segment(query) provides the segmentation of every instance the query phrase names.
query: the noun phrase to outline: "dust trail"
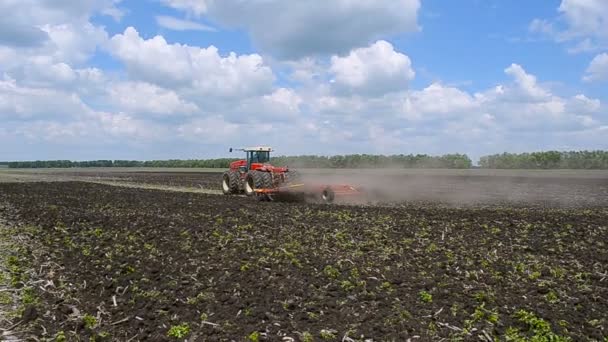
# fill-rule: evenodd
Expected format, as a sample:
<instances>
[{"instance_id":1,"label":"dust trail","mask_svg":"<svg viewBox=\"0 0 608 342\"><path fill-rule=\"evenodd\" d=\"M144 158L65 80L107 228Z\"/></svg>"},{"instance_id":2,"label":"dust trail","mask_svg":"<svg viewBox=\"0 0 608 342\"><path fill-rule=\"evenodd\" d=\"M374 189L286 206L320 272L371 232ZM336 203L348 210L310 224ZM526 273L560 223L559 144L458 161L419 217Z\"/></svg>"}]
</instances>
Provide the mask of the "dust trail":
<instances>
[{"instance_id":1,"label":"dust trail","mask_svg":"<svg viewBox=\"0 0 608 342\"><path fill-rule=\"evenodd\" d=\"M323 185L338 184L349 184L363 190L364 194L361 198L343 198L341 202L385 202L392 203L415 202L430 202L457 206L506 204L513 205L533 205L561 207L608 206L608 174L591 177L584 177L575 174L557 175L520 172L503 172L499 175L471 170L379 170L302 170L302 177L304 182Z\"/></svg>"}]
</instances>

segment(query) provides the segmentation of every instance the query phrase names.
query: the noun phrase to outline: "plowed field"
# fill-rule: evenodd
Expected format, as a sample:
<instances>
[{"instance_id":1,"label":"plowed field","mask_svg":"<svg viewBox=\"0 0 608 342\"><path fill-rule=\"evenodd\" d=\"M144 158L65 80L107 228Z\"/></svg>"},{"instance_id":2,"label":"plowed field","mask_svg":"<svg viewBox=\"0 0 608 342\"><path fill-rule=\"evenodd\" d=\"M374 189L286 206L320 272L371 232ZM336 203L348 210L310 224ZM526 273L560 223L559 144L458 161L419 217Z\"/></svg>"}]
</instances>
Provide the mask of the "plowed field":
<instances>
[{"instance_id":1,"label":"plowed field","mask_svg":"<svg viewBox=\"0 0 608 342\"><path fill-rule=\"evenodd\" d=\"M536 205L506 206L495 200L492 205L457 207L411 202L389 206L322 205L301 203L258 203L247 198L126 188L80 182L0 184L0 212L3 238L13 243L2 267L1 285L19 295L18 303L5 296L4 316L0 326L18 336L54 339L109 341L264 341L317 341L485 340L502 339L548 341L605 341L608 333L608 208L600 201L585 207Z\"/></svg>"}]
</instances>

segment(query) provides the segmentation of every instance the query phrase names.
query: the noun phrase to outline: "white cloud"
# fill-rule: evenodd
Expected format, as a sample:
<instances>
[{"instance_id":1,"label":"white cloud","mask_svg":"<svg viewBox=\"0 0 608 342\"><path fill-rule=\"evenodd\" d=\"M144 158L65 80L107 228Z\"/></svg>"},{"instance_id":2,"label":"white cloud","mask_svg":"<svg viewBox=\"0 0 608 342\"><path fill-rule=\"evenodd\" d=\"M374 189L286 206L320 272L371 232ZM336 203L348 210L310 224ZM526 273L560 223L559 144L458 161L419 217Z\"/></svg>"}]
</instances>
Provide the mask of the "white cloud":
<instances>
[{"instance_id":1,"label":"white cloud","mask_svg":"<svg viewBox=\"0 0 608 342\"><path fill-rule=\"evenodd\" d=\"M248 136L252 136L240 125L227 121L221 116L213 116L188 122L177 127L177 133L179 136L188 140L201 141L208 143L216 143L228 140L232 143L234 143L234 137L236 137L240 134Z\"/></svg>"},{"instance_id":2,"label":"white cloud","mask_svg":"<svg viewBox=\"0 0 608 342\"><path fill-rule=\"evenodd\" d=\"M0 80L0 116L5 120L23 120L41 118L69 118L86 110L87 107L75 93L61 91L51 88L43 88L21 87L12 79Z\"/></svg>"},{"instance_id":3,"label":"white cloud","mask_svg":"<svg viewBox=\"0 0 608 342\"><path fill-rule=\"evenodd\" d=\"M594 57L594 58L590 63L587 69L583 78L584 81L604 81L608 80L608 53L603 53Z\"/></svg>"},{"instance_id":4,"label":"white cloud","mask_svg":"<svg viewBox=\"0 0 608 342\"><path fill-rule=\"evenodd\" d=\"M294 122L301 113L301 107L303 100L296 90L285 88L279 88L269 94L244 99L226 106L218 111L224 114L225 119L231 120L231 122L252 124L268 122L277 123Z\"/></svg>"},{"instance_id":5,"label":"white cloud","mask_svg":"<svg viewBox=\"0 0 608 342\"><path fill-rule=\"evenodd\" d=\"M25 0L21 1L11 0L0 2L0 13L11 13L3 23L22 28L26 31L39 30L42 34L43 39L33 40L19 33L11 32L15 34L14 38L23 41L20 45L2 43L2 33L0 33L0 74L6 74L22 83L29 85L44 82L48 85L54 83L63 86L78 79L78 70L83 70L88 68L76 69L85 64L100 46L104 45L108 38L104 28L90 23L89 18L93 13L113 6L119 1L111 0L97 0L73 1L69 0L55 1L47 0L39 1Z\"/></svg>"},{"instance_id":6,"label":"white cloud","mask_svg":"<svg viewBox=\"0 0 608 342\"><path fill-rule=\"evenodd\" d=\"M472 96L462 90L452 87L447 87L438 83L434 83L419 91L412 91L408 96L404 105L404 111L405 117L415 120L429 118L425 115L429 115L431 119L445 116L446 114L461 115L466 111L471 110L479 105Z\"/></svg>"},{"instance_id":7,"label":"white cloud","mask_svg":"<svg viewBox=\"0 0 608 342\"><path fill-rule=\"evenodd\" d=\"M14 21L14 19L9 16L5 16L1 22L0 20L0 44L15 47L31 47L40 46L49 39L48 34L39 28L34 26Z\"/></svg>"},{"instance_id":8,"label":"white cloud","mask_svg":"<svg viewBox=\"0 0 608 342\"><path fill-rule=\"evenodd\" d=\"M141 82L127 82L113 85L109 92L110 101L116 104L120 110L136 113L166 115L187 115L198 111L198 107L194 104L183 100L174 91L161 88L155 85Z\"/></svg>"},{"instance_id":9,"label":"white cloud","mask_svg":"<svg viewBox=\"0 0 608 342\"><path fill-rule=\"evenodd\" d=\"M601 107L601 102L597 99L591 99L586 96L582 94L578 94L571 99L569 103L571 107L570 106L570 111L574 112L587 113L593 113L598 112Z\"/></svg>"},{"instance_id":10,"label":"white cloud","mask_svg":"<svg viewBox=\"0 0 608 342\"><path fill-rule=\"evenodd\" d=\"M608 3L604 0L562 0L559 10L565 18L568 24L568 29L563 34L565 38L584 37L589 36L603 39L608 38Z\"/></svg>"},{"instance_id":11,"label":"white cloud","mask_svg":"<svg viewBox=\"0 0 608 342\"><path fill-rule=\"evenodd\" d=\"M49 35L50 40L47 44L47 49L40 52L50 54L55 60L59 61L77 63L82 63L89 59L99 46L103 45L107 41L108 36L104 28L95 26L88 22L87 23L48 25L42 26L42 29Z\"/></svg>"},{"instance_id":12,"label":"white cloud","mask_svg":"<svg viewBox=\"0 0 608 342\"><path fill-rule=\"evenodd\" d=\"M11 18L17 22L33 26L47 24L55 24L85 20L86 22L93 12L118 14L123 12L117 6L122 0L20 0L3 0L0 4L0 13L9 13Z\"/></svg>"},{"instance_id":13,"label":"white cloud","mask_svg":"<svg viewBox=\"0 0 608 342\"><path fill-rule=\"evenodd\" d=\"M124 63L132 79L145 81L169 88L190 88L193 96L200 98L204 96L235 97L244 97L263 94L271 90L274 77L272 70L264 64L262 57L256 54L237 56L234 52L225 57L220 56L217 49L213 46L206 48L177 44L170 44L160 35L147 40L139 36L138 32L130 26L124 33L113 36L110 42L110 52Z\"/></svg>"},{"instance_id":14,"label":"white cloud","mask_svg":"<svg viewBox=\"0 0 608 342\"><path fill-rule=\"evenodd\" d=\"M335 81L334 86L340 91L370 94L382 94L406 89L409 81L413 79L415 74L411 67L411 62L408 56L395 51L393 46L389 43L385 41L379 41L366 48L360 48L352 50L346 57L332 56L331 61L330 71L335 77Z\"/></svg>"},{"instance_id":15,"label":"white cloud","mask_svg":"<svg viewBox=\"0 0 608 342\"><path fill-rule=\"evenodd\" d=\"M552 35L556 34L554 26L552 23L545 19L541 19L535 18L529 25L529 30L534 33L538 33L548 35Z\"/></svg>"},{"instance_id":16,"label":"white cloud","mask_svg":"<svg viewBox=\"0 0 608 342\"><path fill-rule=\"evenodd\" d=\"M195 15L199 16L207 12L207 6L208 0L162 0L162 2L173 8L186 11Z\"/></svg>"},{"instance_id":17,"label":"white cloud","mask_svg":"<svg viewBox=\"0 0 608 342\"><path fill-rule=\"evenodd\" d=\"M474 155L488 146L500 149L512 146L550 146L569 137L590 148L604 144L606 122L603 103L580 93L572 97L559 95L518 64L514 64L505 69L508 81L474 94L458 86L436 82L422 88L412 89L411 81L415 75L409 57L381 38L391 34L415 31L419 0L401 0L390 2L342 0L287 3L278 0L226 1L165 0L171 7L186 11L185 20L159 17L159 24L172 29L202 29L199 22L210 22L222 26L245 28L264 51L293 61L277 63L270 57L222 52L212 46L202 47L169 42L162 36L144 37L131 27L109 39L104 28L90 23L91 14L110 14L119 18L121 11L114 0L4 0L0 5L1 10L12 9L11 23L19 24L13 38L0 35L0 132L3 137L31 147L21 155L33 158L54 158L39 151L52 151L52 146L62 146L55 151L69 151L69 147L78 146L84 154L67 158L96 158L90 151L103 151L111 158L140 151L134 158L148 158L153 151L166 151L160 158L183 157L207 157L218 152L200 153L202 147L223 145L228 141L235 146L256 142L273 144L285 153L347 153L351 152L422 153L468 152ZM103 70L92 67L88 62L98 49L103 49L124 65L124 70ZM540 33L562 32L553 21L534 24ZM13 41L20 34L24 34L21 46ZM10 152L4 144L0 144L0 153ZM281 79L277 83L271 64ZM589 77L597 73L590 65ZM598 35L588 39L595 44Z\"/></svg>"},{"instance_id":18,"label":"white cloud","mask_svg":"<svg viewBox=\"0 0 608 342\"><path fill-rule=\"evenodd\" d=\"M249 32L253 40L263 51L268 52L282 59L296 60L308 56L339 54L346 53L354 48L364 46L384 36L392 34L418 31L417 16L420 5L420 0L402 0L386 1L364 0L345 0L327 1L323 0L303 1L263 0L242 1L238 0L163 0L166 4L174 8L187 11L196 16L204 15L223 26L243 28Z\"/></svg>"},{"instance_id":19,"label":"white cloud","mask_svg":"<svg viewBox=\"0 0 608 342\"><path fill-rule=\"evenodd\" d=\"M558 42L562 43L575 44L568 48L568 52L573 53L589 52L594 51L608 47L608 2L604 0L562 0L558 8L559 16L553 19L535 19L530 23L529 28L530 32L544 35Z\"/></svg>"},{"instance_id":20,"label":"white cloud","mask_svg":"<svg viewBox=\"0 0 608 342\"><path fill-rule=\"evenodd\" d=\"M535 76L527 73L519 64L513 64L505 69L505 73L513 77L515 81L522 93L522 95L527 96L534 99L540 99L545 98L550 95L546 90L539 86L538 87L537 81Z\"/></svg>"},{"instance_id":21,"label":"white cloud","mask_svg":"<svg viewBox=\"0 0 608 342\"><path fill-rule=\"evenodd\" d=\"M120 142L122 149L134 142L151 143L165 140L169 132L165 127L145 121L135 119L125 113L111 113L90 111L78 119L65 122L50 120L37 120L16 126L13 131L15 135L24 137L30 142L54 143L71 146L94 145L103 145Z\"/></svg>"},{"instance_id":22,"label":"white cloud","mask_svg":"<svg viewBox=\"0 0 608 342\"><path fill-rule=\"evenodd\" d=\"M294 114L299 112L299 107L302 103L302 99L294 90L285 88L280 88L271 93L273 94L265 95L262 98L268 107L272 108L274 112L283 114L285 115L290 114Z\"/></svg>"},{"instance_id":23,"label":"white cloud","mask_svg":"<svg viewBox=\"0 0 608 342\"><path fill-rule=\"evenodd\" d=\"M136 119L124 113L91 112L90 119L85 121L88 131L99 129L107 134L101 136L105 140L110 136L118 137L132 141L138 139L144 139L152 142L165 140L170 132L166 126L150 123L152 122ZM92 136L100 135L92 132ZM92 122L88 121L92 119Z\"/></svg>"},{"instance_id":24,"label":"white cloud","mask_svg":"<svg viewBox=\"0 0 608 342\"><path fill-rule=\"evenodd\" d=\"M504 72L512 80L475 94L471 94L457 87L434 83L421 90L405 90L379 96L354 94L350 96L336 95L320 87L315 91L311 91L304 98L304 103L311 103L311 112L317 113L311 126L327 139L332 132L337 134L331 141L352 145L348 138L336 133L344 131L370 144L379 144L385 147L394 145L397 152L401 148L407 149L429 139L428 144L441 144L442 148L453 145L445 142L448 137L454 140L454 146L465 146L468 151L479 149L493 141L505 149L515 134L535 131L536 136L525 138L527 143L532 144L542 137L569 133L584 130L596 129L602 122L600 101L581 94L569 98L556 95L518 64L511 64ZM329 127L322 122L330 122ZM413 141L414 137L422 140Z\"/></svg>"},{"instance_id":25,"label":"white cloud","mask_svg":"<svg viewBox=\"0 0 608 342\"><path fill-rule=\"evenodd\" d=\"M194 21L182 19L177 18L169 16L156 16L155 18L158 25L165 28L172 30L179 31L206 31L213 32L218 31L214 28Z\"/></svg>"}]
</instances>

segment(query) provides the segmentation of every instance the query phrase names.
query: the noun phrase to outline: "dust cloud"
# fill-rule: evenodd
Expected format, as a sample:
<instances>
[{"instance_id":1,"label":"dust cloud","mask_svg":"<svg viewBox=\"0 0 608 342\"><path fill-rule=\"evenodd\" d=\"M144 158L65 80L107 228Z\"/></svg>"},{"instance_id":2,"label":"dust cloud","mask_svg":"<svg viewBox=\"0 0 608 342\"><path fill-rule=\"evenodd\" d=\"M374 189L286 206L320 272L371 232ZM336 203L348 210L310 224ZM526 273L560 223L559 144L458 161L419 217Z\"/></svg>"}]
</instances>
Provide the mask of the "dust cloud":
<instances>
[{"instance_id":1,"label":"dust cloud","mask_svg":"<svg viewBox=\"0 0 608 342\"><path fill-rule=\"evenodd\" d=\"M301 170L303 183L326 186L347 184L361 190L361 195L336 198L336 202L351 203L384 203L429 202L456 206L479 205L497 205L502 204L526 206L540 206L575 207L590 206L608 206L608 173L591 174L582 172L519 171L457 170L423 170L383 169L367 170Z\"/></svg>"}]
</instances>

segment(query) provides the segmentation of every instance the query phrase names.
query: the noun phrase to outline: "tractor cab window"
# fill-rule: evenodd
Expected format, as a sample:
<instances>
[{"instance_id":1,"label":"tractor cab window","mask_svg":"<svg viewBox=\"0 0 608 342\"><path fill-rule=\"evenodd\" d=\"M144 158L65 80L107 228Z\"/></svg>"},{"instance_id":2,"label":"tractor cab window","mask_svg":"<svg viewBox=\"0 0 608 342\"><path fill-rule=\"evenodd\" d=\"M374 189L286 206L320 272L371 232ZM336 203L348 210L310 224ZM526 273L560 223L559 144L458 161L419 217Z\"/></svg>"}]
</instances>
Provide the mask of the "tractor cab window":
<instances>
[{"instance_id":1,"label":"tractor cab window","mask_svg":"<svg viewBox=\"0 0 608 342\"><path fill-rule=\"evenodd\" d=\"M270 153L267 151L252 151L250 161L251 159L251 163L268 163L270 159Z\"/></svg>"}]
</instances>

